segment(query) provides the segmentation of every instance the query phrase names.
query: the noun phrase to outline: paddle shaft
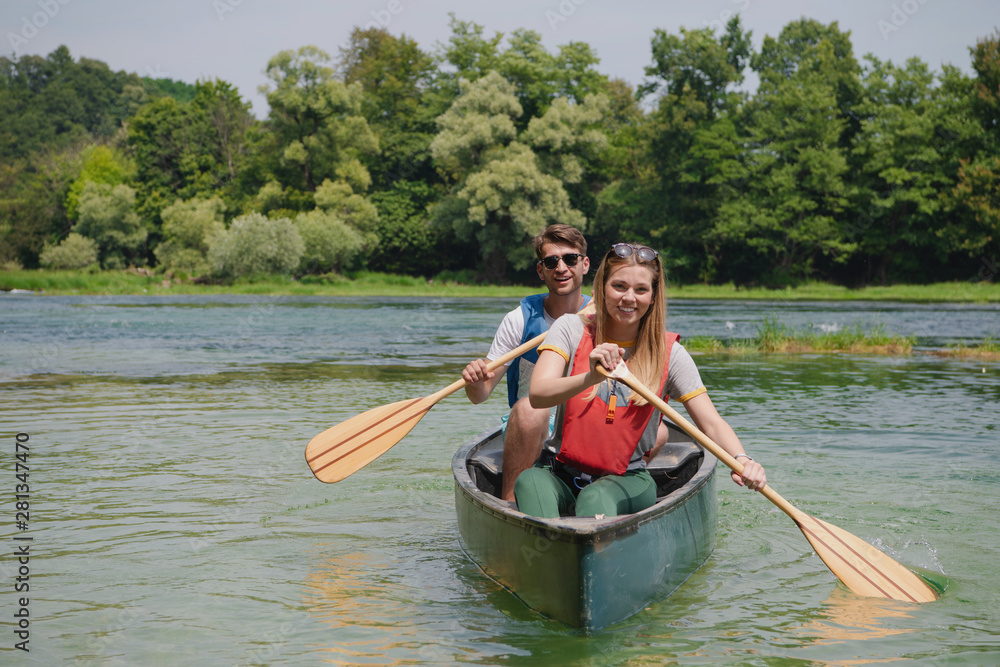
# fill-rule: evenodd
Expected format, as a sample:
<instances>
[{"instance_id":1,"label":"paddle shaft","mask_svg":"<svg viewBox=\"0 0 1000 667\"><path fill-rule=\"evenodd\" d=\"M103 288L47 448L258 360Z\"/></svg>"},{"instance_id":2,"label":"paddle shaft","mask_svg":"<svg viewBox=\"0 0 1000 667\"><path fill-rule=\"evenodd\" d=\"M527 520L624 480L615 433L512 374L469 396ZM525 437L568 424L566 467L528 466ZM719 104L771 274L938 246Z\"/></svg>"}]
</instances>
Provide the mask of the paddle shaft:
<instances>
[{"instance_id":1,"label":"paddle shaft","mask_svg":"<svg viewBox=\"0 0 1000 667\"><path fill-rule=\"evenodd\" d=\"M608 371L602 366L598 365L598 371L608 377L617 377L625 382L640 395L653 405L700 445L710 452L723 463L739 475L743 473L743 465L694 425L689 422L668 404L630 374L629 378L619 377ZM794 520L798 521L800 514L798 510L769 486L766 485L758 491Z\"/></svg>"}]
</instances>

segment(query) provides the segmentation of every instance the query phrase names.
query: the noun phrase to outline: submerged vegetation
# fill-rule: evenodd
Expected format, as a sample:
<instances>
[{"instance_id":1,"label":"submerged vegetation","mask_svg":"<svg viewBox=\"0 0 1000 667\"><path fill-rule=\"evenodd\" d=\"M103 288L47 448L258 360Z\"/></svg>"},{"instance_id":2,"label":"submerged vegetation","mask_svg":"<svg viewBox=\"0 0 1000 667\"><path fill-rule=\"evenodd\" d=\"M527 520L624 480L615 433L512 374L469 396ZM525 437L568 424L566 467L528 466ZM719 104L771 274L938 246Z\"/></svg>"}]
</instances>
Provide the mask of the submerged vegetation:
<instances>
[{"instance_id":1,"label":"submerged vegetation","mask_svg":"<svg viewBox=\"0 0 1000 667\"><path fill-rule=\"evenodd\" d=\"M1000 361L1000 340L994 337L988 337L979 343L974 345L958 344L950 346L947 349L935 352L939 356L976 359L990 361Z\"/></svg>"},{"instance_id":2,"label":"submerged vegetation","mask_svg":"<svg viewBox=\"0 0 1000 667\"><path fill-rule=\"evenodd\" d=\"M796 330L767 316L758 327L757 334L753 338L724 341L711 337L693 337L685 340L685 346L691 351L741 353L755 352L776 353L823 353L832 352L889 354L895 355L912 353L916 337L888 333L884 324L879 324L870 329L866 329L859 325L838 330L821 332Z\"/></svg>"},{"instance_id":3,"label":"submerged vegetation","mask_svg":"<svg viewBox=\"0 0 1000 667\"><path fill-rule=\"evenodd\" d=\"M838 353L892 355L908 355L913 353L916 342L916 337L889 333L882 322L866 329L860 325L848 327L835 331L796 330L770 317L766 317L757 327L757 334L750 338L740 338L724 340L709 336L692 336L684 339L684 347L693 352L735 354L764 353ZM956 344L942 350L932 350L931 355L987 361L1000 361L1000 341L993 337L989 337L974 345Z\"/></svg>"}]
</instances>

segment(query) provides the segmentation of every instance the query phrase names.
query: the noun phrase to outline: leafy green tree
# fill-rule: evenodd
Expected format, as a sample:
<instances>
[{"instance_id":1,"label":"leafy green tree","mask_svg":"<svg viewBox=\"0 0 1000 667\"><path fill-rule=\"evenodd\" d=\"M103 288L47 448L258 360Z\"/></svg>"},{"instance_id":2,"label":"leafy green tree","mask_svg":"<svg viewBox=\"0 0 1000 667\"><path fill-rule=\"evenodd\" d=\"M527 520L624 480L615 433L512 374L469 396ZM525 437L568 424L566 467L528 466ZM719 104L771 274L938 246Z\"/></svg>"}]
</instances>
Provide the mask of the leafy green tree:
<instances>
[{"instance_id":1,"label":"leafy green tree","mask_svg":"<svg viewBox=\"0 0 1000 667\"><path fill-rule=\"evenodd\" d=\"M526 144L518 141L515 120L522 112L514 87L494 71L474 82L462 81L462 94L439 120L440 132L430 147L435 161L453 182L450 193L433 208L435 222L453 230L464 241L476 240L485 263L484 274L488 280L502 280L510 259L516 269L529 265L532 259L528 241L550 223L559 222L583 227L586 219L573 207L560 179L541 170L535 153ZM555 129L564 125L554 119L537 126L529 138L557 141ZM552 150L550 157L555 161L558 151Z\"/></svg>"},{"instance_id":2,"label":"leafy green tree","mask_svg":"<svg viewBox=\"0 0 1000 667\"><path fill-rule=\"evenodd\" d=\"M996 150L1000 144L1000 28L993 35L978 40L975 46L970 48L973 68L977 74L974 86L975 99L974 108L990 138L992 148Z\"/></svg>"},{"instance_id":3,"label":"leafy green tree","mask_svg":"<svg viewBox=\"0 0 1000 667\"><path fill-rule=\"evenodd\" d=\"M211 269L207 257L212 238L226 229L223 225L225 205L221 198L213 197L209 199L196 198L185 201L179 199L161 212L163 223L162 233L164 240L154 250L158 263L166 270L177 271L194 276L201 276L209 273Z\"/></svg>"},{"instance_id":4,"label":"leafy green tree","mask_svg":"<svg viewBox=\"0 0 1000 667\"><path fill-rule=\"evenodd\" d=\"M532 118L542 117L556 98L566 98L582 104L587 95L603 93L607 86L607 77L596 70L599 59L589 45L579 42L573 42L560 46L557 54L549 53L542 43L542 36L534 31L522 29L513 31L507 39L504 49L504 34L497 32L491 39L483 36L483 26L467 21L459 21L453 13L450 20L451 37L438 56L442 68L434 84L449 91L454 95L460 94L460 80L476 81L494 71L514 85L514 93L522 109L522 114L517 117L518 130L524 130Z\"/></svg>"},{"instance_id":5,"label":"leafy green tree","mask_svg":"<svg viewBox=\"0 0 1000 667\"><path fill-rule=\"evenodd\" d=\"M848 82L839 78L848 55L841 51L841 40L828 37L836 27L826 30L813 22L801 21L786 26L778 40L765 38L765 50L752 60L762 82L750 107L747 129L749 149L743 158L743 172L735 172L744 196L727 199L719 208L718 217L707 236L718 277L746 284L756 279L774 285L814 276L820 261L845 257L855 246L842 240L837 220L847 203L847 155L841 144L848 121L841 112L842 102L838 95Z\"/></svg>"},{"instance_id":6,"label":"leafy green tree","mask_svg":"<svg viewBox=\"0 0 1000 667\"><path fill-rule=\"evenodd\" d=\"M431 108L425 95L429 92L435 71L433 58L419 48L416 42L404 35L396 38L383 28L354 28L348 45L341 49L339 67L345 83L360 85L362 92L361 112L378 141L380 154L362 154L360 158L371 174L377 190L390 188L399 180L435 182L437 177L430 159L429 146L436 130L434 119L443 109Z\"/></svg>"},{"instance_id":7,"label":"leafy green tree","mask_svg":"<svg viewBox=\"0 0 1000 667\"><path fill-rule=\"evenodd\" d=\"M742 175L740 161L745 149L745 140L741 134L741 107L746 99L734 90L743 80L743 71L750 57L750 34L744 30L738 17L732 18L721 35L712 28L690 30L682 28L678 36L657 29L651 41L653 63L645 69L647 79L639 90L639 96L659 95L656 109L646 118L619 101L618 105L625 113L613 138L614 154L626 159L615 181L600 193L591 233L602 244L626 237L663 247L663 260L674 280L711 279L714 275L711 265L706 262L705 233L726 198L741 187L737 182Z\"/></svg>"},{"instance_id":8,"label":"leafy green tree","mask_svg":"<svg viewBox=\"0 0 1000 667\"><path fill-rule=\"evenodd\" d=\"M325 52L313 46L307 46L294 51L282 51L267 62L266 74L271 84L262 88L271 107L267 126L270 131L273 172L279 183L300 191L313 192L324 180L337 178L337 169L363 154L377 152L378 144L361 112L361 87L357 84L347 85L337 79L329 57Z\"/></svg>"},{"instance_id":9,"label":"leafy green tree","mask_svg":"<svg viewBox=\"0 0 1000 667\"><path fill-rule=\"evenodd\" d=\"M934 77L925 64L913 58L902 68L870 57L864 80L865 97L857 109L863 121L852 153L857 166L854 179L857 186L854 209L860 214L852 221L848 212L844 226L846 239L859 245L858 259L865 271L863 278L854 282L887 282L890 277L898 279L900 275L893 263L919 263L921 258L915 251L934 239L927 236L928 226L939 214L940 202L934 175L927 167L940 159L934 144L933 102L931 93ZM923 224L915 223L918 216Z\"/></svg>"},{"instance_id":10,"label":"leafy green tree","mask_svg":"<svg viewBox=\"0 0 1000 667\"><path fill-rule=\"evenodd\" d=\"M142 82L137 75L113 71L103 62L85 58L74 61L66 46L61 46L45 57L25 54L16 59L0 56L0 160L22 159L43 148L59 151L83 141L110 139L120 128L129 111L129 101L134 95L128 91L143 91Z\"/></svg>"},{"instance_id":11,"label":"leafy green tree","mask_svg":"<svg viewBox=\"0 0 1000 667\"><path fill-rule=\"evenodd\" d=\"M466 269L465 258L477 255L473 247L461 247L454 239L454 235L431 225L427 209L438 197L431 185L425 182L401 180L396 182L391 190L372 193L371 200L378 210L379 222L376 231L379 241L378 245L370 255L367 267L374 270L412 275L432 276L443 270Z\"/></svg>"},{"instance_id":12,"label":"leafy green tree","mask_svg":"<svg viewBox=\"0 0 1000 667\"><path fill-rule=\"evenodd\" d=\"M153 223L158 221L159 213L178 198L187 199L211 192L218 183L213 178L201 179L206 160L200 158L192 149L196 144L194 138L196 122L189 106L168 96L150 102L139 109L129 122L127 140L138 168L138 209L143 220Z\"/></svg>"},{"instance_id":13,"label":"leafy green tree","mask_svg":"<svg viewBox=\"0 0 1000 667\"><path fill-rule=\"evenodd\" d=\"M235 218L228 229L209 238L208 258L213 274L221 278L228 279L272 274L289 275L298 268L305 249L301 234L289 218L269 219L255 212Z\"/></svg>"},{"instance_id":14,"label":"leafy green tree","mask_svg":"<svg viewBox=\"0 0 1000 667\"><path fill-rule=\"evenodd\" d=\"M528 146L514 141L481 169L468 175L456 196L465 204L465 214L455 220L456 231L461 235L473 234L482 251L486 265L486 276L493 280L503 278L508 260L517 268L527 268L535 260L529 241L551 223L559 222L581 228L585 226L586 220L580 212L572 208L569 197L558 178L544 173L539 168L535 155Z\"/></svg>"},{"instance_id":15,"label":"leafy green tree","mask_svg":"<svg viewBox=\"0 0 1000 667\"><path fill-rule=\"evenodd\" d=\"M378 212L376 207L365 197L355 192L355 188L364 190L364 182L353 181L354 185L348 178L342 178L336 181L326 180L317 188L314 198L317 208L333 214L356 231L361 239L365 250L370 250L377 245L378 239L375 230L378 224ZM356 173L367 176L367 172L361 168ZM347 176L344 170L340 176Z\"/></svg>"},{"instance_id":16,"label":"leafy green tree","mask_svg":"<svg viewBox=\"0 0 1000 667\"><path fill-rule=\"evenodd\" d=\"M854 109L862 94L859 65L854 55L849 32L841 31L836 21L826 25L812 19L802 18L791 22L784 27L777 38L766 36L763 41L760 52L753 57L752 66L762 79L762 85L778 86L781 81L799 77L809 78L810 73L824 80L832 89L841 125L841 134L838 145L846 150L850 148L853 137L860 128Z\"/></svg>"},{"instance_id":17,"label":"leafy green tree","mask_svg":"<svg viewBox=\"0 0 1000 667\"><path fill-rule=\"evenodd\" d=\"M250 138L253 122L248 103L241 98L235 88L229 83L217 79L197 82L194 96L190 102L180 102L172 97L158 98L141 107L129 123L127 140L138 166L138 190L139 212L144 220L154 225L159 222L159 213L177 199L222 197L228 209L235 209L242 198L241 172L247 168Z\"/></svg>"},{"instance_id":18,"label":"leafy green tree","mask_svg":"<svg viewBox=\"0 0 1000 667\"><path fill-rule=\"evenodd\" d=\"M197 86L185 82L163 77L158 78L146 77L142 77L143 87L149 98L168 96L173 98L179 102L184 103L192 101L196 95L198 90Z\"/></svg>"},{"instance_id":19,"label":"leafy green tree","mask_svg":"<svg viewBox=\"0 0 1000 667\"><path fill-rule=\"evenodd\" d=\"M946 128L942 115L945 91L935 86L935 76L921 60L912 58L902 67L870 57L864 83L865 97L855 108L863 121L852 152L855 188L852 211L847 212L843 228L845 240L858 244L857 271L864 272L852 282L885 282L918 278L929 266L943 262L948 252L936 231L942 225L947 204L945 196L955 185L959 165L950 155L955 149L950 134L955 128Z\"/></svg>"},{"instance_id":20,"label":"leafy green tree","mask_svg":"<svg viewBox=\"0 0 1000 667\"><path fill-rule=\"evenodd\" d=\"M80 174L70 186L66 198L66 213L68 218L75 221L78 216L79 198L87 182L91 182L109 185L127 184L133 179L136 171L134 164L120 151L111 146L101 145L93 145L84 150L82 156L83 162Z\"/></svg>"},{"instance_id":21,"label":"leafy green tree","mask_svg":"<svg viewBox=\"0 0 1000 667\"><path fill-rule=\"evenodd\" d=\"M605 123L610 114L610 102L606 95L589 94L582 103L572 103L566 98L557 98L542 117L530 119L527 130L520 134L520 140L530 146L535 154L539 169L544 173L558 178L569 196L572 206L585 215L592 214L596 208L595 193L605 185L604 178L600 164L608 145Z\"/></svg>"},{"instance_id":22,"label":"leafy green tree","mask_svg":"<svg viewBox=\"0 0 1000 667\"><path fill-rule=\"evenodd\" d=\"M745 32L738 15L729 21L725 32L717 37L714 27L688 30L681 26L680 35L673 35L659 28L655 29L651 44L653 64L645 68L647 79L639 90L641 98L657 91L669 103L688 94L705 107L705 115L710 119L727 112L733 99L729 95L733 85L743 82L743 73L751 53L751 32Z\"/></svg>"},{"instance_id":23,"label":"leafy green tree","mask_svg":"<svg viewBox=\"0 0 1000 667\"><path fill-rule=\"evenodd\" d=\"M44 267L56 269L82 269L97 264L98 256L98 247L96 242L75 232L70 234L56 246L46 246L40 255L39 262Z\"/></svg>"},{"instance_id":24,"label":"leafy green tree","mask_svg":"<svg viewBox=\"0 0 1000 667\"><path fill-rule=\"evenodd\" d=\"M129 264L141 264L147 234L135 210L135 190L124 184L114 185L87 182L79 197L78 220L73 230L83 236L93 239L98 244L100 261L103 268L110 269L122 268Z\"/></svg>"},{"instance_id":25,"label":"leafy green tree","mask_svg":"<svg viewBox=\"0 0 1000 667\"><path fill-rule=\"evenodd\" d=\"M247 156L249 139L247 135L254 123L249 102L243 99L234 85L219 79L200 81L195 85L191 105L193 115L201 121L197 125L199 132L194 136L198 141L199 152L209 155L215 163L213 171L217 184L234 184Z\"/></svg>"},{"instance_id":26,"label":"leafy green tree","mask_svg":"<svg viewBox=\"0 0 1000 667\"><path fill-rule=\"evenodd\" d=\"M7 164L0 163L0 262L16 262L28 268L37 268L39 255L45 244L56 244L69 233L73 223L66 216L65 202L70 184L77 178L82 167L84 147L76 145L60 150L46 151L33 154L28 160L16 160Z\"/></svg>"},{"instance_id":27,"label":"leafy green tree","mask_svg":"<svg viewBox=\"0 0 1000 667\"><path fill-rule=\"evenodd\" d=\"M977 261L990 261L995 265L1000 253L1000 157L984 155L974 160L963 161L956 184L948 203L953 216L939 231L940 236L948 243L950 252L963 258L971 258Z\"/></svg>"}]
</instances>

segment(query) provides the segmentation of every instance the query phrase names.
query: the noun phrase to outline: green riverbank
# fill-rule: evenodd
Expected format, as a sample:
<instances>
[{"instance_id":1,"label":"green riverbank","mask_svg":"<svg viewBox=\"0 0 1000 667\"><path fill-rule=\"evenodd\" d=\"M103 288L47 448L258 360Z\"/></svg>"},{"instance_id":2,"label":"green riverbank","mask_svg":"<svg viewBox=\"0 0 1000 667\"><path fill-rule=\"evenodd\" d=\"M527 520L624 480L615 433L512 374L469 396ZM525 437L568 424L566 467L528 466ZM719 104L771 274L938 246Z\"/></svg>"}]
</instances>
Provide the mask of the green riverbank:
<instances>
[{"instance_id":1,"label":"green riverbank","mask_svg":"<svg viewBox=\"0 0 1000 667\"><path fill-rule=\"evenodd\" d=\"M0 291L24 290L47 295L100 295L257 294L335 296L494 297L518 297L539 291L536 285L474 285L445 280L363 272L349 276L307 276L297 280L278 276L226 285L181 282L141 271L105 271L94 273L75 271L20 270L16 271L0 271ZM872 286L855 289L822 283L809 283L784 289L737 288L732 285L686 285L668 287L668 298L705 299L822 301L887 301L912 302L1000 303L1000 283L981 281L910 285Z\"/></svg>"}]
</instances>

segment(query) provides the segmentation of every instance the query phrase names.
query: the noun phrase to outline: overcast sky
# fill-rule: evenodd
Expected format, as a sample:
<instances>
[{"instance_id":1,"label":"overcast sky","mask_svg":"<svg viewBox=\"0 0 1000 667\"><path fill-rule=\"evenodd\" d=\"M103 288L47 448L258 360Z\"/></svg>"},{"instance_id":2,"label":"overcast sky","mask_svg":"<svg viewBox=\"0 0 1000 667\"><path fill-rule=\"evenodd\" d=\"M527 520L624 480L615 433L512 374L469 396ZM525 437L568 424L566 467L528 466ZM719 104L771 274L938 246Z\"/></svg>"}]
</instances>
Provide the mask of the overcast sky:
<instances>
[{"instance_id":1,"label":"overcast sky","mask_svg":"<svg viewBox=\"0 0 1000 667\"><path fill-rule=\"evenodd\" d=\"M449 12L483 25L487 36L520 28L536 30L549 50L573 40L590 44L601 59L598 70L638 85L650 60L650 40L655 27L674 33L681 28L722 27L732 14L740 13L745 27L751 31L757 48L765 35L776 36L787 23L803 16L825 23L838 22L841 29L850 31L856 57L869 53L900 64L915 55L937 70L947 62L971 74L969 48L980 38L993 34L1000 25L1000 2L994 0L705 0L697 2L674 0L510 0L483 2L448 0L353 0L349 2L323 2L316 0L179 0L158 3L139 0L0 0L1 55L47 54L64 43L75 59L84 56L106 62L111 68L194 83L199 78L220 78L236 85L260 117L268 108L257 87L267 82L262 72L269 58L282 50L315 44L335 58L354 26L381 25L394 35L406 34L428 52L449 39Z\"/></svg>"}]
</instances>

